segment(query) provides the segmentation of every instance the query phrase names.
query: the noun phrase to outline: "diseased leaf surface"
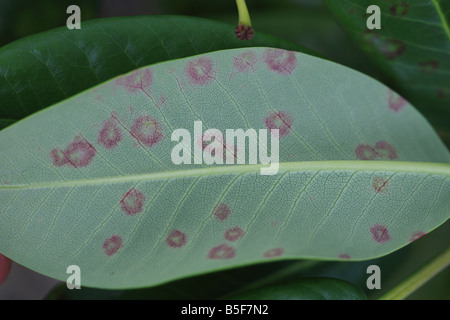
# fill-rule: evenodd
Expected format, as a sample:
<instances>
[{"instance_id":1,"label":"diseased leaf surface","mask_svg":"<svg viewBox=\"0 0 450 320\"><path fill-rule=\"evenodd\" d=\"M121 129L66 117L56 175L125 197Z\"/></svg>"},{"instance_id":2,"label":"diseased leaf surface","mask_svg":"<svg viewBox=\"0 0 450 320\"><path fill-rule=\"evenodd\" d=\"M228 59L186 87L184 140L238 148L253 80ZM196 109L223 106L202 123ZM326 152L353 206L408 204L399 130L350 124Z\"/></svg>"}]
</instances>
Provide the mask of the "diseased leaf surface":
<instances>
[{"instance_id":1,"label":"diseased leaf surface","mask_svg":"<svg viewBox=\"0 0 450 320\"><path fill-rule=\"evenodd\" d=\"M245 265L283 259L362 260L385 255L421 237L446 221L450 212L450 154L427 122L408 102L378 82L350 69L304 54L270 48L253 48L221 51L146 67L103 84L23 120L0 133L0 251L15 261L44 274L65 280L67 266L77 264L83 271L84 286L108 288L128 288L150 286L193 275ZM268 165L240 165L174 164L170 156L177 142L170 141L173 130L183 128L192 133L191 148L209 149L200 136L194 136L194 122L202 120L204 130L215 128L223 132L227 129L280 129L280 169L276 175L261 175L260 169ZM220 141L225 152L240 157L240 153L230 141Z\"/></svg>"}]
</instances>

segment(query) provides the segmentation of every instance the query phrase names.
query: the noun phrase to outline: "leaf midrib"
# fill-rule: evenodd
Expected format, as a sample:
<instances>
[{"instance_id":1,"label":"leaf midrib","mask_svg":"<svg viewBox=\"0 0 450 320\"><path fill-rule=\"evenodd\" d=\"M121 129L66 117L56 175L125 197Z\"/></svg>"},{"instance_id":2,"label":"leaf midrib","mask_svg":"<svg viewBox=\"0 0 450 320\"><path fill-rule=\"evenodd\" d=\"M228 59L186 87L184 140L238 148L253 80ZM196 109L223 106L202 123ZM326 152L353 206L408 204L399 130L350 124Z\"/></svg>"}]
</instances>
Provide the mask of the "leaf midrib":
<instances>
[{"instance_id":1,"label":"leaf midrib","mask_svg":"<svg viewBox=\"0 0 450 320\"><path fill-rule=\"evenodd\" d=\"M178 178L221 175L226 174L236 174L257 173L262 168L268 167L268 165L257 164L253 165L233 165L184 170L179 170L144 174L120 176L64 181L53 181L38 183L15 185L4 185L0 186L0 190L11 189L33 189L74 186L98 185L142 181L160 180ZM278 173L283 172L308 171L333 171L337 170L352 171L389 171L410 173L433 174L447 176L450 178L450 164L444 163L420 162L394 161L362 161L316 161L288 162L280 163Z\"/></svg>"}]
</instances>

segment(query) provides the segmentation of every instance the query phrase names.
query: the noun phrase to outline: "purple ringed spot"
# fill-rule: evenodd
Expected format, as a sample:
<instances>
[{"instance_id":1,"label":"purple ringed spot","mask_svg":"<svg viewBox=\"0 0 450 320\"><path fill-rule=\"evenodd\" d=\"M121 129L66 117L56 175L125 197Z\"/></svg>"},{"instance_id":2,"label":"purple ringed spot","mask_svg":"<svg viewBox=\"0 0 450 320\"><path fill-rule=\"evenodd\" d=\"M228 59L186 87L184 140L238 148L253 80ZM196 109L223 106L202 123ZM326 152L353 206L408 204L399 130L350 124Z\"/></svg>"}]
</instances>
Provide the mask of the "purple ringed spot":
<instances>
[{"instance_id":1,"label":"purple ringed spot","mask_svg":"<svg viewBox=\"0 0 450 320\"><path fill-rule=\"evenodd\" d=\"M103 244L103 249L104 253L108 256L111 256L117 253L122 246L123 244L122 237L116 235L112 235L111 237L106 239Z\"/></svg>"},{"instance_id":2,"label":"purple ringed spot","mask_svg":"<svg viewBox=\"0 0 450 320\"><path fill-rule=\"evenodd\" d=\"M225 233L224 236L225 239L231 242L234 242L243 237L245 233L245 231L238 227L228 229Z\"/></svg>"},{"instance_id":3,"label":"purple ringed spot","mask_svg":"<svg viewBox=\"0 0 450 320\"><path fill-rule=\"evenodd\" d=\"M372 235L373 240L379 243L384 243L390 240L391 238L387 227L383 225L380 224L376 224L370 228L370 231Z\"/></svg>"},{"instance_id":4,"label":"purple ringed spot","mask_svg":"<svg viewBox=\"0 0 450 320\"><path fill-rule=\"evenodd\" d=\"M65 165L69 163L64 152L59 148L55 148L53 149L52 149L49 155L49 156L52 161L54 166L60 167Z\"/></svg>"},{"instance_id":5,"label":"purple ringed spot","mask_svg":"<svg viewBox=\"0 0 450 320\"><path fill-rule=\"evenodd\" d=\"M296 56L294 52L281 49L277 49L267 48L263 54L263 58L267 66L270 70L274 71L279 74L286 75L290 74L298 67L298 62Z\"/></svg>"},{"instance_id":6,"label":"purple ringed spot","mask_svg":"<svg viewBox=\"0 0 450 320\"><path fill-rule=\"evenodd\" d=\"M115 148L118 144L118 143L122 141L122 131L118 125L117 120L113 117L104 122L102 128L99 132L98 137L98 143L102 145L107 149L111 150Z\"/></svg>"},{"instance_id":7,"label":"purple ringed spot","mask_svg":"<svg viewBox=\"0 0 450 320\"><path fill-rule=\"evenodd\" d=\"M53 165L58 167L65 166L71 166L75 168L83 167L87 167L91 163L97 152L95 148L85 139L79 136L76 136L71 143L68 144L65 150L61 150L60 148L56 148L52 149L49 155L53 163Z\"/></svg>"},{"instance_id":8,"label":"purple ringed spot","mask_svg":"<svg viewBox=\"0 0 450 320\"><path fill-rule=\"evenodd\" d=\"M365 160L374 160L378 155L376 151L369 145L360 145L355 149L355 153L358 159Z\"/></svg>"},{"instance_id":9,"label":"purple ringed spot","mask_svg":"<svg viewBox=\"0 0 450 320\"><path fill-rule=\"evenodd\" d=\"M271 258L281 256L283 254L284 250L283 248L273 248L275 249L271 249L264 252L263 256L266 258Z\"/></svg>"},{"instance_id":10,"label":"purple ringed spot","mask_svg":"<svg viewBox=\"0 0 450 320\"><path fill-rule=\"evenodd\" d=\"M145 202L145 197L143 193L139 191L134 188L133 188L124 194L122 200L121 198L120 204L122 211L126 213L126 215L135 215L140 212L142 211L144 202Z\"/></svg>"},{"instance_id":11,"label":"purple ringed spot","mask_svg":"<svg viewBox=\"0 0 450 320\"><path fill-rule=\"evenodd\" d=\"M213 213L217 220L222 221L226 220L231 213L231 209L230 208L227 204L223 203L220 203L220 204L216 206Z\"/></svg>"},{"instance_id":12,"label":"purple ringed spot","mask_svg":"<svg viewBox=\"0 0 450 320\"><path fill-rule=\"evenodd\" d=\"M236 71L241 72L246 72L253 71L258 61L258 58L256 54L252 51L246 51L234 57L233 66Z\"/></svg>"},{"instance_id":13,"label":"purple ringed spot","mask_svg":"<svg viewBox=\"0 0 450 320\"><path fill-rule=\"evenodd\" d=\"M164 137L162 126L159 122L148 115L142 115L136 118L130 131L131 135L137 140L146 146L151 147L156 144L160 142Z\"/></svg>"},{"instance_id":14,"label":"purple ringed spot","mask_svg":"<svg viewBox=\"0 0 450 320\"><path fill-rule=\"evenodd\" d=\"M263 121L266 126L269 130L274 129L278 129L279 131L279 136L280 138L289 134L291 130L291 127L294 121L293 117L287 112L285 111L277 111L279 112L274 112L270 113L267 117L263 119Z\"/></svg>"},{"instance_id":15,"label":"purple ringed spot","mask_svg":"<svg viewBox=\"0 0 450 320\"><path fill-rule=\"evenodd\" d=\"M345 253L344 254L340 254L339 253L338 258L343 259L351 259L350 255L349 255Z\"/></svg>"},{"instance_id":16,"label":"purple ringed spot","mask_svg":"<svg viewBox=\"0 0 450 320\"><path fill-rule=\"evenodd\" d=\"M173 230L168 236L166 240L166 242L170 247L174 248L178 248L183 247L186 243L186 234L178 230Z\"/></svg>"},{"instance_id":17,"label":"purple ringed spot","mask_svg":"<svg viewBox=\"0 0 450 320\"><path fill-rule=\"evenodd\" d=\"M214 65L213 67L213 62L210 58L202 57L193 61L189 61L185 68L185 72L189 80L192 84L199 85L206 85L210 83L214 80L215 74Z\"/></svg>"},{"instance_id":18,"label":"purple ringed spot","mask_svg":"<svg viewBox=\"0 0 450 320\"><path fill-rule=\"evenodd\" d=\"M397 158L397 154L396 149L392 145L385 141L378 141L375 145L375 149L380 156L380 157L385 158L392 160Z\"/></svg>"},{"instance_id":19,"label":"purple ringed spot","mask_svg":"<svg viewBox=\"0 0 450 320\"><path fill-rule=\"evenodd\" d=\"M402 97L396 93L392 91L390 91L388 103L389 105L389 109L393 110L394 112L398 112L402 109L407 105L407 101Z\"/></svg>"},{"instance_id":20,"label":"purple ringed spot","mask_svg":"<svg viewBox=\"0 0 450 320\"><path fill-rule=\"evenodd\" d=\"M123 87L130 92L134 93L139 90L143 90L151 86L153 79L152 72L148 69L143 70L138 70L127 76L123 76L119 78L115 81L116 84Z\"/></svg>"},{"instance_id":21,"label":"purple ringed spot","mask_svg":"<svg viewBox=\"0 0 450 320\"><path fill-rule=\"evenodd\" d=\"M231 259L235 257L236 253L234 248L225 244L223 244L216 247L214 247L209 251L207 255L208 259L218 260L222 260Z\"/></svg>"},{"instance_id":22,"label":"purple ringed spot","mask_svg":"<svg viewBox=\"0 0 450 320\"><path fill-rule=\"evenodd\" d=\"M379 141L375 144L375 148L369 145L360 145L355 149L355 153L358 159L365 160L373 160L377 158L381 158L388 159L392 160L397 158L397 152L395 147L385 141Z\"/></svg>"}]
</instances>

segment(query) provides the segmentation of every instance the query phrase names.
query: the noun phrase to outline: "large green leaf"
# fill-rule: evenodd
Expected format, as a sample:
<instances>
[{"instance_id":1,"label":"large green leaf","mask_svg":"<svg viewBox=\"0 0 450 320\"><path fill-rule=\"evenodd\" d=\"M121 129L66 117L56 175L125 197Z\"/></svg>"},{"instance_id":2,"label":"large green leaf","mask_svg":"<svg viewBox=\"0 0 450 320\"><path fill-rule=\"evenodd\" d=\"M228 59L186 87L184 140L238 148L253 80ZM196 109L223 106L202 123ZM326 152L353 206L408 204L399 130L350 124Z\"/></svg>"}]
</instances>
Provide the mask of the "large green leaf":
<instances>
[{"instance_id":1,"label":"large green leaf","mask_svg":"<svg viewBox=\"0 0 450 320\"><path fill-rule=\"evenodd\" d=\"M0 133L0 236L0 252L25 266L59 279L66 279L66 267L73 264L81 266L84 286L112 288L143 287L206 272L273 260L306 258L332 260L342 259L365 260L390 253L437 227L449 218L450 155L431 127L413 107L379 82L345 67L303 54L267 48L222 51L186 59L167 62L138 70L92 89L23 120ZM226 165L175 165L170 158L176 144L170 137L175 128L191 130L197 120L203 120L203 129L255 129L280 128L280 168L276 175L260 175L264 164ZM195 136L193 146L202 147L201 136Z\"/></svg>"},{"instance_id":2,"label":"large green leaf","mask_svg":"<svg viewBox=\"0 0 450 320\"><path fill-rule=\"evenodd\" d=\"M430 121L438 131L442 138L450 145L450 1L444 0L379 1L375 3L371 0L323 0L348 31L350 35L371 58L376 65L392 77L395 89L417 107ZM381 30L368 30L365 23L370 15L365 12L371 4L378 4L381 10Z\"/></svg>"},{"instance_id":3,"label":"large green leaf","mask_svg":"<svg viewBox=\"0 0 450 320\"><path fill-rule=\"evenodd\" d=\"M242 41L237 39L234 33L234 26L201 18L170 16L138 16L134 17L101 19L82 22L81 30L69 30L64 27L27 37L0 48L0 122L0 129L14 120L18 120L39 110L116 76L126 73L137 68L163 61L224 49L244 47L267 46L312 53L311 51L295 44L258 32L251 41ZM8 119L8 123L1 119Z\"/></svg>"}]
</instances>

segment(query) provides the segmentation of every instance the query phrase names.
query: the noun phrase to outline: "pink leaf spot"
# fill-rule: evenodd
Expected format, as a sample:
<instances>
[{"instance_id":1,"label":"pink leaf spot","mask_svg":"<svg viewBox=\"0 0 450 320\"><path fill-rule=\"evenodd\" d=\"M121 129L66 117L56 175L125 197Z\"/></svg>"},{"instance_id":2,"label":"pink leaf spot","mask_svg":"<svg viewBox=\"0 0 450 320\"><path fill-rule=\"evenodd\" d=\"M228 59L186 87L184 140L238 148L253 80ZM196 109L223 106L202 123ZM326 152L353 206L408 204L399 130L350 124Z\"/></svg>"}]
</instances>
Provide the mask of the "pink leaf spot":
<instances>
[{"instance_id":1,"label":"pink leaf spot","mask_svg":"<svg viewBox=\"0 0 450 320\"><path fill-rule=\"evenodd\" d=\"M185 68L185 71L188 78L192 84L201 85L206 85L210 83L214 80L215 74L214 66L213 65L213 61L209 58L203 57L193 61L189 61Z\"/></svg>"},{"instance_id":2,"label":"pink leaf spot","mask_svg":"<svg viewBox=\"0 0 450 320\"><path fill-rule=\"evenodd\" d=\"M108 256L111 256L117 253L122 246L122 239L120 236L114 235L104 241L103 245L103 249L104 253Z\"/></svg>"},{"instance_id":3,"label":"pink leaf spot","mask_svg":"<svg viewBox=\"0 0 450 320\"><path fill-rule=\"evenodd\" d=\"M210 259L215 259L219 260L230 259L234 257L235 257L236 253L234 248L229 246L225 244L222 244L222 245L215 247L212 248L209 252L207 257Z\"/></svg>"},{"instance_id":4,"label":"pink leaf spot","mask_svg":"<svg viewBox=\"0 0 450 320\"><path fill-rule=\"evenodd\" d=\"M263 256L266 258L271 258L281 256L283 254L284 250L283 248L275 248L264 252Z\"/></svg>"},{"instance_id":5,"label":"pink leaf spot","mask_svg":"<svg viewBox=\"0 0 450 320\"><path fill-rule=\"evenodd\" d=\"M397 153L395 148L390 144L385 141L379 141L375 144L375 148L369 145L360 145L355 149L355 153L358 159L365 160L373 160L377 158L388 159L392 160L397 158Z\"/></svg>"},{"instance_id":6,"label":"pink leaf spot","mask_svg":"<svg viewBox=\"0 0 450 320\"><path fill-rule=\"evenodd\" d=\"M240 228L239 227L235 227L227 230L224 235L225 239L232 242L236 241L244 236L245 232Z\"/></svg>"},{"instance_id":7,"label":"pink leaf spot","mask_svg":"<svg viewBox=\"0 0 450 320\"><path fill-rule=\"evenodd\" d=\"M227 204L223 203L220 203L220 204L216 206L213 213L217 220L222 221L226 220L231 213L231 209L230 208Z\"/></svg>"},{"instance_id":8,"label":"pink leaf spot","mask_svg":"<svg viewBox=\"0 0 450 320\"><path fill-rule=\"evenodd\" d=\"M134 72L127 76L123 76L119 78L115 81L116 84L123 87L127 90L133 93L139 90L144 90L152 85L153 77L152 72L148 69L143 70L138 70Z\"/></svg>"},{"instance_id":9,"label":"pink leaf spot","mask_svg":"<svg viewBox=\"0 0 450 320\"><path fill-rule=\"evenodd\" d=\"M267 117L263 119L263 121L268 129L278 129L279 131L279 137L282 137L287 135L290 133L292 124L293 124L294 119L293 118L288 112L284 111L280 111L278 112L274 112L270 113Z\"/></svg>"},{"instance_id":10,"label":"pink leaf spot","mask_svg":"<svg viewBox=\"0 0 450 320\"><path fill-rule=\"evenodd\" d=\"M142 211L144 202L145 202L145 197L143 193L139 191L134 188L133 188L124 194L122 199L120 200L120 204L121 208L126 214L127 215L135 215L140 212Z\"/></svg>"},{"instance_id":11,"label":"pink leaf spot","mask_svg":"<svg viewBox=\"0 0 450 320\"><path fill-rule=\"evenodd\" d=\"M258 61L257 55L252 51L246 51L234 57L234 69L239 72L246 72L253 71L255 66Z\"/></svg>"},{"instance_id":12,"label":"pink leaf spot","mask_svg":"<svg viewBox=\"0 0 450 320\"><path fill-rule=\"evenodd\" d=\"M391 235L390 237L387 227L379 224L376 224L370 228L370 231L374 240L375 241L379 243L384 243L390 240L391 239Z\"/></svg>"},{"instance_id":13,"label":"pink leaf spot","mask_svg":"<svg viewBox=\"0 0 450 320\"><path fill-rule=\"evenodd\" d=\"M60 148L56 148L52 149L49 155L52 161L54 166L60 167L65 165L72 166L76 168L83 167L87 167L91 163L97 152L95 148L85 139L77 135L72 142L68 144L65 150L61 150Z\"/></svg>"},{"instance_id":14,"label":"pink leaf spot","mask_svg":"<svg viewBox=\"0 0 450 320\"><path fill-rule=\"evenodd\" d=\"M356 157L362 160L374 160L377 156L375 149L368 145L360 145L355 149Z\"/></svg>"},{"instance_id":15,"label":"pink leaf spot","mask_svg":"<svg viewBox=\"0 0 450 320\"><path fill-rule=\"evenodd\" d=\"M173 230L168 236L166 240L167 244L171 247L174 248L178 248L183 247L186 243L186 234L178 230Z\"/></svg>"},{"instance_id":16,"label":"pink leaf spot","mask_svg":"<svg viewBox=\"0 0 450 320\"><path fill-rule=\"evenodd\" d=\"M162 126L159 122L148 115L142 115L136 118L130 131L131 135L137 140L146 146L151 147L161 141L164 137Z\"/></svg>"},{"instance_id":17,"label":"pink leaf spot","mask_svg":"<svg viewBox=\"0 0 450 320\"><path fill-rule=\"evenodd\" d=\"M118 144L118 143L122 141L122 131L118 124L117 118L112 117L104 122L102 128L99 132L98 137L98 143L102 145L107 149L111 150L115 148Z\"/></svg>"},{"instance_id":18,"label":"pink leaf spot","mask_svg":"<svg viewBox=\"0 0 450 320\"><path fill-rule=\"evenodd\" d=\"M295 53L291 51L287 51L282 49L275 49L269 48L265 50L263 56L264 60L269 69L274 71L280 74L287 75L292 73L298 66L298 62Z\"/></svg>"},{"instance_id":19,"label":"pink leaf spot","mask_svg":"<svg viewBox=\"0 0 450 320\"><path fill-rule=\"evenodd\" d=\"M402 109L407 105L407 101L402 97L396 93L392 91L390 91L388 103L389 105L389 109L393 110L394 112L398 112Z\"/></svg>"},{"instance_id":20,"label":"pink leaf spot","mask_svg":"<svg viewBox=\"0 0 450 320\"><path fill-rule=\"evenodd\" d=\"M397 153L395 148L390 144L385 141L378 141L375 145L375 149L381 158L384 158L392 160L397 158Z\"/></svg>"}]
</instances>

